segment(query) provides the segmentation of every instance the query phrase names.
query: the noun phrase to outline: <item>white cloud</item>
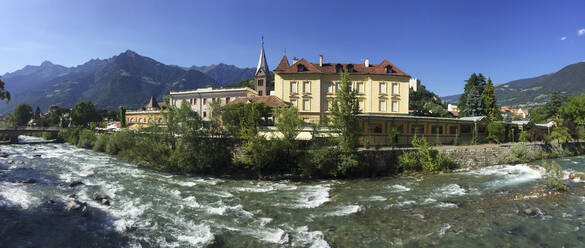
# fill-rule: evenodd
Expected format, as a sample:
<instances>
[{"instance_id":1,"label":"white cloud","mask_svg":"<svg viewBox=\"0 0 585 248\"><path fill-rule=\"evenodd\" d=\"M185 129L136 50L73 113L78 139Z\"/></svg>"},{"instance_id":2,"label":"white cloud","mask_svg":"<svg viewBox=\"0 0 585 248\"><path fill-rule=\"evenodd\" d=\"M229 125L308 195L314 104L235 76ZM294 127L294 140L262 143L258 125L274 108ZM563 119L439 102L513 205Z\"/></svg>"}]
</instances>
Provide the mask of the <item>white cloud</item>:
<instances>
[{"instance_id":1,"label":"white cloud","mask_svg":"<svg viewBox=\"0 0 585 248\"><path fill-rule=\"evenodd\" d=\"M564 41L565 39L566 41L567 37L561 37L560 39Z\"/></svg>"},{"instance_id":2,"label":"white cloud","mask_svg":"<svg viewBox=\"0 0 585 248\"><path fill-rule=\"evenodd\" d=\"M579 35L577 36L581 36L585 35L585 28L578 30L577 34Z\"/></svg>"}]
</instances>

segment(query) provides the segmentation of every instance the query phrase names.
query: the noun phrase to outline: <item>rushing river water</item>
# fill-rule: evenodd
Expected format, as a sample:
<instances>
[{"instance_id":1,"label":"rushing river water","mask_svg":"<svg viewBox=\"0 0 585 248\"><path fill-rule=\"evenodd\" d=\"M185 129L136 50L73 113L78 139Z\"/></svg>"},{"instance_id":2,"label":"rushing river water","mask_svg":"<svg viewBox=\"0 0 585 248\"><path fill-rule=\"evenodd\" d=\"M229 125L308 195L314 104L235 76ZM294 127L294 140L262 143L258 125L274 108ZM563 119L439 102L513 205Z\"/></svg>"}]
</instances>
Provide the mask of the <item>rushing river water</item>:
<instances>
[{"instance_id":1,"label":"rushing river water","mask_svg":"<svg viewBox=\"0 0 585 248\"><path fill-rule=\"evenodd\" d=\"M0 247L394 247L423 247L427 246L466 247L585 247L585 184L573 179L568 193L550 194L541 187L543 171L538 164L495 166L472 171L411 177L352 180L332 180L307 183L285 181L271 182L192 177L168 174L143 169L102 154L61 144L0 145L0 151L10 155L0 159ZM89 216L64 210L71 194L89 206ZM585 167L585 156L556 160L562 167L582 171ZM111 206L104 206L90 198L97 191L111 197ZM67 183L80 180L84 185L69 187ZM533 208L535 215L524 215L525 208ZM35 183L20 183L27 179L34 179ZM20 137L29 142L36 138Z\"/></svg>"}]
</instances>

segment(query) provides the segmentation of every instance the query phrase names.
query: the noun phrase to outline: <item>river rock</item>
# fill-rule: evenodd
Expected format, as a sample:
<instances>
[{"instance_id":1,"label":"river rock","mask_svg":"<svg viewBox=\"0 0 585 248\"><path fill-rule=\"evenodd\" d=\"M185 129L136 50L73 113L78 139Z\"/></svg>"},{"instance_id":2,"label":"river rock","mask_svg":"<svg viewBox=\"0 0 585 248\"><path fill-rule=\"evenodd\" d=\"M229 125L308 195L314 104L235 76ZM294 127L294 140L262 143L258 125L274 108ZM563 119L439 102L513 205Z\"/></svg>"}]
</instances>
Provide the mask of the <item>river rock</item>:
<instances>
[{"instance_id":1,"label":"river rock","mask_svg":"<svg viewBox=\"0 0 585 248\"><path fill-rule=\"evenodd\" d=\"M14 160L9 160L8 159L7 164L14 164Z\"/></svg>"},{"instance_id":2,"label":"river rock","mask_svg":"<svg viewBox=\"0 0 585 248\"><path fill-rule=\"evenodd\" d=\"M80 209L81 216L86 217L89 215L89 211L87 207L87 205L83 205L85 206L82 206L81 211Z\"/></svg>"},{"instance_id":3,"label":"river rock","mask_svg":"<svg viewBox=\"0 0 585 248\"><path fill-rule=\"evenodd\" d=\"M570 174L569 177L570 180L572 180L576 178L576 175L574 174Z\"/></svg>"},{"instance_id":4,"label":"river rock","mask_svg":"<svg viewBox=\"0 0 585 248\"><path fill-rule=\"evenodd\" d=\"M70 194L66 196L68 197L66 198L73 198L71 199L76 198L76 195L74 194Z\"/></svg>"},{"instance_id":5,"label":"river rock","mask_svg":"<svg viewBox=\"0 0 585 248\"><path fill-rule=\"evenodd\" d=\"M84 202L81 202L77 200L71 200L67 202L66 206L66 210L71 211L80 211L85 207L88 205Z\"/></svg>"},{"instance_id":6,"label":"river rock","mask_svg":"<svg viewBox=\"0 0 585 248\"><path fill-rule=\"evenodd\" d=\"M69 187L74 187L85 184L80 181L73 181L68 184Z\"/></svg>"},{"instance_id":7,"label":"river rock","mask_svg":"<svg viewBox=\"0 0 585 248\"><path fill-rule=\"evenodd\" d=\"M5 153L0 153L0 157L5 158L9 156L9 154Z\"/></svg>"},{"instance_id":8,"label":"river rock","mask_svg":"<svg viewBox=\"0 0 585 248\"><path fill-rule=\"evenodd\" d=\"M92 199L98 202L103 205L109 206L110 204L110 197L102 193L97 192L92 195Z\"/></svg>"},{"instance_id":9,"label":"river rock","mask_svg":"<svg viewBox=\"0 0 585 248\"><path fill-rule=\"evenodd\" d=\"M537 215L537 211L535 209L529 208L525 208L527 209L524 209L523 213L528 216L533 216Z\"/></svg>"},{"instance_id":10,"label":"river rock","mask_svg":"<svg viewBox=\"0 0 585 248\"><path fill-rule=\"evenodd\" d=\"M48 199L47 204L55 204L55 201L53 200L49 200Z\"/></svg>"},{"instance_id":11,"label":"river rock","mask_svg":"<svg viewBox=\"0 0 585 248\"><path fill-rule=\"evenodd\" d=\"M27 178L29 179L26 179L18 181L18 183L29 184L36 183L36 180L31 178Z\"/></svg>"},{"instance_id":12,"label":"river rock","mask_svg":"<svg viewBox=\"0 0 585 248\"><path fill-rule=\"evenodd\" d=\"M43 155L39 154L34 154L33 157L38 158L39 158Z\"/></svg>"}]
</instances>

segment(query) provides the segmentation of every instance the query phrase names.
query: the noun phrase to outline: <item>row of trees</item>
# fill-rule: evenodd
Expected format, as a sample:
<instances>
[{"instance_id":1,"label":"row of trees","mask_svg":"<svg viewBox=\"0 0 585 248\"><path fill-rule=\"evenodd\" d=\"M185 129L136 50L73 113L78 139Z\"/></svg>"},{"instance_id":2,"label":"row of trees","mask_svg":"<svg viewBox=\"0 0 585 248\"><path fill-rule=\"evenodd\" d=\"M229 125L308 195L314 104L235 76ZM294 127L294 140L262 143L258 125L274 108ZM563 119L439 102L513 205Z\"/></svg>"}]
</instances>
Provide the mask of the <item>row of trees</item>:
<instances>
[{"instance_id":1,"label":"row of trees","mask_svg":"<svg viewBox=\"0 0 585 248\"><path fill-rule=\"evenodd\" d=\"M495 89L490 77L486 79L484 75L480 73L479 74L473 73L466 82L464 92L460 97L458 108L459 108L460 116L487 116L491 121L503 120L496 102Z\"/></svg>"}]
</instances>

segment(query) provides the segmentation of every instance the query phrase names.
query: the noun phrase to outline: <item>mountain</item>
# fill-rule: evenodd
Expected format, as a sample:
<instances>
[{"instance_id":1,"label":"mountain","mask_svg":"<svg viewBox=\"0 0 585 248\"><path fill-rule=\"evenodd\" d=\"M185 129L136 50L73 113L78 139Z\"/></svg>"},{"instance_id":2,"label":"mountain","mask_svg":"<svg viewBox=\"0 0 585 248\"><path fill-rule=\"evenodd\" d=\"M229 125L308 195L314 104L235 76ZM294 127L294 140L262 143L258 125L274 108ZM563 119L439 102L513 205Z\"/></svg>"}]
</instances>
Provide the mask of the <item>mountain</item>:
<instances>
[{"instance_id":1,"label":"mountain","mask_svg":"<svg viewBox=\"0 0 585 248\"><path fill-rule=\"evenodd\" d=\"M547 101L550 93L554 91L558 91L569 96L585 93L585 62L581 62L569 65L556 72L535 77L511 81L507 83L495 86L495 91L498 104L502 106L527 105L534 105L541 104ZM451 96L441 97L446 103L458 103L460 94Z\"/></svg>"},{"instance_id":2,"label":"mountain","mask_svg":"<svg viewBox=\"0 0 585 248\"><path fill-rule=\"evenodd\" d=\"M217 65L213 64L209 66L192 66L190 69L198 70L204 73L214 79L222 85L228 85L252 78L255 72L255 68L240 68L233 65L228 65L221 63Z\"/></svg>"},{"instance_id":3,"label":"mountain","mask_svg":"<svg viewBox=\"0 0 585 248\"><path fill-rule=\"evenodd\" d=\"M7 73L2 76L2 80L12 82L6 85L6 89L13 94L17 94L22 92L30 88L34 88L40 86L44 83L52 79L65 74L69 72L71 69L60 65L56 65L48 61L44 61L41 65L37 66L28 65L21 69L11 73Z\"/></svg>"},{"instance_id":4,"label":"mountain","mask_svg":"<svg viewBox=\"0 0 585 248\"><path fill-rule=\"evenodd\" d=\"M62 107L71 107L80 100L91 100L98 108L111 109L116 109L121 105L127 106L127 109L135 109L145 104L149 96L156 96L159 101L171 90L181 90L198 88L210 85L215 87L219 86L216 80L197 70L189 70L176 66L169 66L129 50L105 60L94 59L78 66L69 68L46 62L37 67L33 66L28 66L16 72L5 74L3 78L9 91L15 88L10 105L5 103L0 104L0 113L5 114L11 111L20 103L28 103L34 107L38 106L45 111L50 105L55 104Z\"/></svg>"}]
</instances>

